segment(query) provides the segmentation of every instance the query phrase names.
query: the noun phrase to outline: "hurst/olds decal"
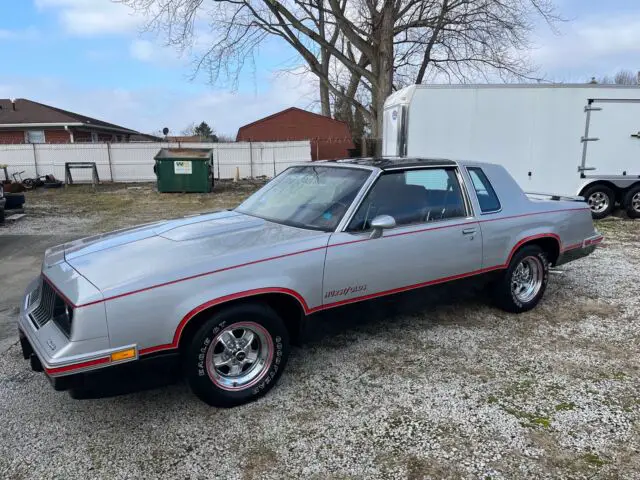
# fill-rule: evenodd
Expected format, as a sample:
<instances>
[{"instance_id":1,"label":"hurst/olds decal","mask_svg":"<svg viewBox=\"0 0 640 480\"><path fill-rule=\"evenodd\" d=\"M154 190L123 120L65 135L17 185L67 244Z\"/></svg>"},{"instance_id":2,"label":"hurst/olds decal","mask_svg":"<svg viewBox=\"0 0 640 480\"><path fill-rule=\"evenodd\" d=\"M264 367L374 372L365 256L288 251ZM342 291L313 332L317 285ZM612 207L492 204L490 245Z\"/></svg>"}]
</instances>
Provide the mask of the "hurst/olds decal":
<instances>
[{"instance_id":1,"label":"hurst/olds decal","mask_svg":"<svg viewBox=\"0 0 640 480\"><path fill-rule=\"evenodd\" d=\"M326 292L324 298L326 299L336 297L343 297L355 293L363 292L367 290L367 285L354 285L356 286L351 286L344 288L336 290L330 290Z\"/></svg>"}]
</instances>

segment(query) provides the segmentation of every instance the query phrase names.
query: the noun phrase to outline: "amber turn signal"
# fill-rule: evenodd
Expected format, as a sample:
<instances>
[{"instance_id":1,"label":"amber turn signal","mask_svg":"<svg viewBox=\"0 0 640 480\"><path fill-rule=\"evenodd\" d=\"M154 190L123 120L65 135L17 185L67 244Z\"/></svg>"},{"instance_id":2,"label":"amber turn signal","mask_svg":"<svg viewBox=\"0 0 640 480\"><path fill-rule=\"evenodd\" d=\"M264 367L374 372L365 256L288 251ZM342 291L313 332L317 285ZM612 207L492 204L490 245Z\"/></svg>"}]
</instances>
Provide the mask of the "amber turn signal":
<instances>
[{"instance_id":1,"label":"amber turn signal","mask_svg":"<svg viewBox=\"0 0 640 480\"><path fill-rule=\"evenodd\" d=\"M120 361L132 358L136 357L135 356L135 350L136 349L132 348L130 349L124 350L117 352L111 354L111 361Z\"/></svg>"}]
</instances>

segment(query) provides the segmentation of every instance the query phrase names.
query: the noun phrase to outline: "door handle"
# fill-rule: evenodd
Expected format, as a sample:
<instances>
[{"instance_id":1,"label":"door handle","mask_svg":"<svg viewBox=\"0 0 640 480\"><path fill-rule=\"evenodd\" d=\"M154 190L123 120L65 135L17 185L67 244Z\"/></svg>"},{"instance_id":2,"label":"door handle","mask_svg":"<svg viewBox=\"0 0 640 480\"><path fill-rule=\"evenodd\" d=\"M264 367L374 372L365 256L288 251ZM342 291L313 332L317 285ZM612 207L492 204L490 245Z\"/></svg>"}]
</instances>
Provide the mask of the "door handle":
<instances>
[{"instance_id":1,"label":"door handle","mask_svg":"<svg viewBox=\"0 0 640 480\"><path fill-rule=\"evenodd\" d=\"M476 233L476 228L465 228L467 229L463 229L462 232L463 235L471 235Z\"/></svg>"}]
</instances>

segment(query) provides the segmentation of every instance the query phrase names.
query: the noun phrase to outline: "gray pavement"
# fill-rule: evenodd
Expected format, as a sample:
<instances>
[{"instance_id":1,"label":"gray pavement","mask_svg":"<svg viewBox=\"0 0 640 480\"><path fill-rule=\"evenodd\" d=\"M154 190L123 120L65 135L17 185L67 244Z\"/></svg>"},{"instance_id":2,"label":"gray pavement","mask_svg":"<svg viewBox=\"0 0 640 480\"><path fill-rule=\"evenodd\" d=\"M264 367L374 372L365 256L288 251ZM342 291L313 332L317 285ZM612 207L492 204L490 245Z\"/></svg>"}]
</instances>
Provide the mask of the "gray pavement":
<instances>
[{"instance_id":1,"label":"gray pavement","mask_svg":"<svg viewBox=\"0 0 640 480\"><path fill-rule=\"evenodd\" d=\"M19 307L19 303L24 290L29 281L37 275L40 269L43 253L49 247L72 240L75 236L61 235L5 235L0 228L0 353L5 352L9 346L17 341L17 328L15 322Z\"/></svg>"}]
</instances>

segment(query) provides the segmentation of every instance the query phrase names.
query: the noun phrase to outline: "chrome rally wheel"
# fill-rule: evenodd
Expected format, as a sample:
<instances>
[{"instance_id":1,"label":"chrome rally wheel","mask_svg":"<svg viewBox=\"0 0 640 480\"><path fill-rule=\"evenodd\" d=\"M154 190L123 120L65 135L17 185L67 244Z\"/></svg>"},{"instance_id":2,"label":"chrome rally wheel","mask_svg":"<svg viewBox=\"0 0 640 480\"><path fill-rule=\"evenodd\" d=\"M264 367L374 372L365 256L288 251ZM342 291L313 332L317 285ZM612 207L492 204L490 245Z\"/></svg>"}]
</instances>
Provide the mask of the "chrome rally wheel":
<instances>
[{"instance_id":1,"label":"chrome rally wheel","mask_svg":"<svg viewBox=\"0 0 640 480\"><path fill-rule=\"evenodd\" d=\"M227 390L233 390L247 388L259 381L266 373L274 352L273 342L268 332L259 324L252 322L240 322L227 327L215 337L208 349L206 358L208 375L213 382L221 388Z\"/></svg>"},{"instance_id":2,"label":"chrome rally wheel","mask_svg":"<svg viewBox=\"0 0 640 480\"><path fill-rule=\"evenodd\" d=\"M539 292L542 286L544 274L544 269L541 260L535 256L528 256L521 261L516 267L513 272L511 280L512 293L521 303L527 303L533 299Z\"/></svg>"},{"instance_id":3,"label":"chrome rally wheel","mask_svg":"<svg viewBox=\"0 0 640 480\"><path fill-rule=\"evenodd\" d=\"M549 276L549 265L548 254L538 245L532 244L523 246L512 257L507 268L496 280L492 285L494 299L498 307L506 311L514 313L520 313L530 310L535 307L544 295Z\"/></svg>"},{"instance_id":4,"label":"chrome rally wheel","mask_svg":"<svg viewBox=\"0 0 640 480\"><path fill-rule=\"evenodd\" d=\"M275 311L267 305L259 302L251 303L240 303L223 308L211 314L209 318L202 319L185 344L182 354L185 374L192 391L202 400L210 405L218 407L231 407L253 401L268 392L277 382L285 367L289 351L289 334L283 321Z\"/></svg>"}]
</instances>

